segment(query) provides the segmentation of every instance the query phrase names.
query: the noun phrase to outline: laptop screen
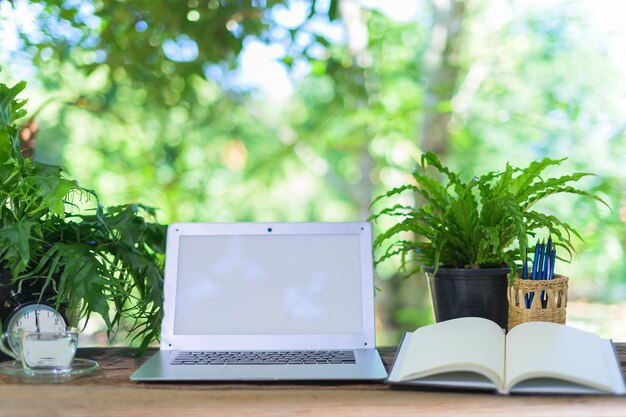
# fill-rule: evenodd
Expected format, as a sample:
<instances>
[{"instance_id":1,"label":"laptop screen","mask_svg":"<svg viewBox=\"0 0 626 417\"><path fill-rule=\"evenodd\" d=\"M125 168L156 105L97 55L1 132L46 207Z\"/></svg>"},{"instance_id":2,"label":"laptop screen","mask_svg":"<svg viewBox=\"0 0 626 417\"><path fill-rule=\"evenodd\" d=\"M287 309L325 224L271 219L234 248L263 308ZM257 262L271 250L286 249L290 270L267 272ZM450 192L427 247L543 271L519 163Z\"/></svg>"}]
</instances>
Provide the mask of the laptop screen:
<instances>
[{"instance_id":1,"label":"laptop screen","mask_svg":"<svg viewBox=\"0 0 626 417\"><path fill-rule=\"evenodd\" d=\"M181 235L179 239L176 279L176 298L172 329L174 335L307 335L358 334L363 332L363 315L361 239L359 233L331 234L277 234L267 233L234 235Z\"/></svg>"}]
</instances>

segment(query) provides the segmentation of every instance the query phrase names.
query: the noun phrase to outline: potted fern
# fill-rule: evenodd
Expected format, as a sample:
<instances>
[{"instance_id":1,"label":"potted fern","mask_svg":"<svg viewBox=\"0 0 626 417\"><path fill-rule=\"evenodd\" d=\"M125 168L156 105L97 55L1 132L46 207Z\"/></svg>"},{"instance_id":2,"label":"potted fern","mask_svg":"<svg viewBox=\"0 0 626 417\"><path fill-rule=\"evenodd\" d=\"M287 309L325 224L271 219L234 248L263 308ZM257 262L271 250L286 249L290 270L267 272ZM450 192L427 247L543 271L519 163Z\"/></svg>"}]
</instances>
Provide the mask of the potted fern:
<instances>
[{"instance_id":1,"label":"potted fern","mask_svg":"<svg viewBox=\"0 0 626 417\"><path fill-rule=\"evenodd\" d=\"M550 233L556 245L562 247L571 259L574 248L570 239L572 235L581 237L573 227L555 217L534 210L536 203L555 194L570 193L592 198L605 204L600 198L570 185L589 174L580 172L556 178L541 178L545 168L557 165L564 161L546 158L521 169L507 164L503 172L490 172L466 181L443 165L434 153L428 152L421 157L421 166L413 172L412 177L415 182L393 189L374 199L372 205L410 193L423 202L417 205L393 204L378 211L370 218L375 221L390 216L399 220L378 235L374 242L374 248L383 252L376 260L376 265L395 256L401 257L400 271L407 277L415 274L423 268L427 274L436 320L440 321L463 316L478 316L488 318L506 328L508 314L506 293L507 279L519 264L527 260L528 238L539 232ZM431 166L433 175L426 168ZM438 181L439 177L443 178L443 184Z\"/></svg>"},{"instance_id":2,"label":"potted fern","mask_svg":"<svg viewBox=\"0 0 626 417\"><path fill-rule=\"evenodd\" d=\"M82 187L75 181L68 178L63 167L45 164L24 156L20 148L18 120L23 120L25 100L17 99L17 95L24 89L26 83L22 82L12 87L0 83L0 281L0 300L2 309L18 296L35 297L37 302L45 302L63 311L74 325L79 318L88 318L95 313L103 317L109 332L114 332L122 321L130 323L130 333L142 350L158 337L161 320L162 294L162 258L165 242L165 228L154 220L155 210L141 205L126 205L107 208L101 205L95 192ZM7 311L2 310L0 318L5 318Z\"/></svg>"}]
</instances>

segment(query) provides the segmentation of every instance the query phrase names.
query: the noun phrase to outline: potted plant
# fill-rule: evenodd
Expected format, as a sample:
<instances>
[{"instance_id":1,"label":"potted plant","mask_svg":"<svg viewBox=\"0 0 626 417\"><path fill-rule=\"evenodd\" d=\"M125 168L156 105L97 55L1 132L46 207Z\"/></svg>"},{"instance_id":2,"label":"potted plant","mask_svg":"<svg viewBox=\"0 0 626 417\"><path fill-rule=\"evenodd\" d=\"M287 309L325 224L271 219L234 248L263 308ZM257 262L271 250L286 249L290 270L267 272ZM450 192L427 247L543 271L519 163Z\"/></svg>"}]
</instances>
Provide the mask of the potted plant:
<instances>
[{"instance_id":1,"label":"potted plant","mask_svg":"<svg viewBox=\"0 0 626 417\"><path fill-rule=\"evenodd\" d=\"M162 264L165 241L165 227L154 221L155 210L141 205L126 205L106 208L101 205L95 192L84 188L67 177L63 167L41 163L22 155L16 121L23 118L27 112L23 109L26 101L17 99L17 95L24 89L25 83L21 82L10 88L0 82L0 268L2 275L0 290L3 306L12 297L29 292L36 295L38 301L44 301L67 313L70 319L89 318L94 312L103 317L109 335L116 330L123 320L130 320L130 334L142 350L159 335L162 301Z\"/></svg>"},{"instance_id":2,"label":"potted plant","mask_svg":"<svg viewBox=\"0 0 626 417\"><path fill-rule=\"evenodd\" d=\"M546 158L521 169L507 164L504 171L487 173L466 181L443 165L434 153L428 152L422 155L421 164L412 174L414 182L391 190L375 198L371 205L409 192L420 200L418 204L393 204L378 211L371 219L376 221L383 217L389 216L400 219L376 237L373 248L383 248L382 255L377 258L376 264L396 256L401 258L400 270L407 278L424 268L428 277L436 321L440 321L463 316L476 316L488 318L507 328L507 278L511 272L515 273L518 263L527 261L528 239L540 231L550 233L556 245L565 249L570 259L574 248L570 240L572 234L581 238L575 229L555 217L534 210L536 203L555 194L572 193L595 199L606 205L600 198L570 185L590 174L579 172L556 178L543 178L541 175L547 167L558 165L564 161Z\"/></svg>"}]
</instances>

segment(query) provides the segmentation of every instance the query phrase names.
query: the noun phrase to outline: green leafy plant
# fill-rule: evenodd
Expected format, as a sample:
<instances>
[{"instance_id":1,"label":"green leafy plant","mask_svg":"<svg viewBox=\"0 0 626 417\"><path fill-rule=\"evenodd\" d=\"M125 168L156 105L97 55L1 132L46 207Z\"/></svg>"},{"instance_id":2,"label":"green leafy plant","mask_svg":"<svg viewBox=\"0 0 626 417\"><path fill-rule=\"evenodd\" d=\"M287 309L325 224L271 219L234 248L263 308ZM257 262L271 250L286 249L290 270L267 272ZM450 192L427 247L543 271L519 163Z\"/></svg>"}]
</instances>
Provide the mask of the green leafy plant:
<instances>
[{"instance_id":1,"label":"green leafy plant","mask_svg":"<svg viewBox=\"0 0 626 417\"><path fill-rule=\"evenodd\" d=\"M532 162L527 168L518 168L507 164L503 172L490 172L463 182L458 174L443 166L435 154L428 152L421 157L421 167L413 171L414 184L403 185L375 198L372 204L406 193L412 193L423 203L416 205L396 204L382 209L370 218L376 221L385 216L396 217L400 220L378 235L374 243L374 248L383 248L383 253L375 262L379 263L395 256L401 256L401 271L408 276L420 271L420 266L459 268L484 268L508 266L514 272L516 268L516 262L527 259L528 237L535 237L538 231L545 231L551 234L557 245L565 249L571 259L574 247L571 241L572 235L582 239L574 228L553 216L533 210L534 206L543 199L559 193L570 193L592 198L606 205L599 197L569 185L591 174L579 172L564 176L544 179L541 175L546 168L560 164L566 159L556 160L546 158L538 162ZM427 166L434 168L435 175L428 175ZM444 185L438 181L437 177L443 177Z\"/></svg>"},{"instance_id":2,"label":"green leafy plant","mask_svg":"<svg viewBox=\"0 0 626 417\"><path fill-rule=\"evenodd\" d=\"M68 306L68 316L89 318L94 312L103 317L110 336L124 320L129 320L131 340L137 340L141 350L158 337L162 315L163 257L165 242L165 227L155 221L155 210L141 205L126 205L107 208L101 205L96 192L82 187L75 181L67 178L65 170L59 166L46 164L24 157L20 148L18 120L27 115L23 107L27 102L16 97L24 88L26 83L22 82L10 88L0 82L0 263L1 269L10 271L11 285L21 286L36 283L41 295L53 293L52 301L58 306Z\"/></svg>"}]
</instances>

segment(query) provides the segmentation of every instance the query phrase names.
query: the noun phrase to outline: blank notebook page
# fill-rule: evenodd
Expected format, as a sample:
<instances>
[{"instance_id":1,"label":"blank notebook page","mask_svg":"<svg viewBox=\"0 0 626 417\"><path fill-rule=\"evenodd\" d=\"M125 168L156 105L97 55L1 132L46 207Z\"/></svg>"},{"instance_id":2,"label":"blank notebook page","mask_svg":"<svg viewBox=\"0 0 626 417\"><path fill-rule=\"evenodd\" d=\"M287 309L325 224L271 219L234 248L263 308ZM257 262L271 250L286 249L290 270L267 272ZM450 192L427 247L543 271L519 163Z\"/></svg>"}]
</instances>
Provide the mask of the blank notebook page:
<instances>
[{"instance_id":1,"label":"blank notebook page","mask_svg":"<svg viewBox=\"0 0 626 417\"><path fill-rule=\"evenodd\" d=\"M484 368L488 368L494 373L493 377L502 380L500 376L504 374L504 334L501 328L493 322L485 319L471 317L451 320L420 328L414 332L400 378L419 371L456 366L463 368L468 368L473 364L477 364Z\"/></svg>"},{"instance_id":2,"label":"blank notebook page","mask_svg":"<svg viewBox=\"0 0 626 417\"><path fill-rule=\"evenodd\" d=\"M507 336L507 356L506 371L507 385L518 380L524 374L542 376L549 374L557 376L566 376L573 381L584 382L588 381L609 389L607 382L612 380L607 365L604 344L608 342L591 333L557 324L551 323L532 322L513 328Z\"/></svg>"}]
</instances>

